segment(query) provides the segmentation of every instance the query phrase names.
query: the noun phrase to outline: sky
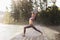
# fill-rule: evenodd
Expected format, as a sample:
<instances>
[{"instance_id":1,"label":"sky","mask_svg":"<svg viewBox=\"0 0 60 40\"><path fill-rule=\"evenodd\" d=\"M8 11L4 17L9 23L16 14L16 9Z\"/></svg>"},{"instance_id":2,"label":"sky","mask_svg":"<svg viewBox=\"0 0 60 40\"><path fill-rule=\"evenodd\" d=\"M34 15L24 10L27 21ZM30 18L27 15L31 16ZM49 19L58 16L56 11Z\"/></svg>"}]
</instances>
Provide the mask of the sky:
<instances>
[{"instance_id":1,"label":"sky","mask_svg":"<svg viewBox=\"0 0 60 40\"><path fill-rule=\"evenodd\" d=\"M6 11L6 6L9 10L7 11L11 11L11 0L0 0L0 11ZM56 4L59 8L60 6L60 0L57 0ZM49 3L48 3L50 7L52 4L50 1L51 0L49 0Z\"/></svg>"},{"instance_id":2,"label":"sky","mask_svg":"<svg viewBox=\"0 0 60 40\"><path fill-rule=\"evenodd\" d=\"M10 8L9 9L10 12L11 8L10 10L11 0L0 0L0 11L6 11L6 7Z\"/></svg>"}]
</instances>

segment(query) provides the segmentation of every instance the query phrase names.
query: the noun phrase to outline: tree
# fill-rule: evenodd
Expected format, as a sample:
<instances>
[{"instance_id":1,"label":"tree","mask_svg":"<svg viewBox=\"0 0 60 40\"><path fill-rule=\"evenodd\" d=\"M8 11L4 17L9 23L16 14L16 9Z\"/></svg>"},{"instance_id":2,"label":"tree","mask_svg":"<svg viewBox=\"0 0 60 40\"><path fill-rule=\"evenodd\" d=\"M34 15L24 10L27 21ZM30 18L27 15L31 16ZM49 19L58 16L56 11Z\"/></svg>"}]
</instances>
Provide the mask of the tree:
<instances>
[{"instance_id":1,"label":"tree","mask_svg":"<svg viewBox=\"0 0 60 40\"><path fill-rule=\"evenodd\" d=\"M48 5L47 0L39 0L40 2L40 6L41 10L44 10L45 6L47 10L47 3ZM43 7L43 5L44 5L44 6Z\"/></svg>"},{"instance_id":2,"label":"tree","mask_svg":"<svg viewBox=\"0 0 60 40\"><path fill-rule=\"evenodd\" d=\"M22 0L22 5L21 9L20 9L22 13L21 12L21 16L24 20L28 20L29 16L30 17L32 9L33 9L32 0L26 1L28 0L23 1L25 0Z\"/></svg>"},{"instance_id":3,"label":"tree","mask_svg":"<svg viewBox=\"0 0 60 40\"><path fill-rule=\"evenodd\" d=\"M17 23L20 17L20 15L18 7L15 2L16 1L12 0L12 6L11 4L12 8L11 6L12 10L11 15L14 19L14 21L17 21Z\"/></svg>"},{"instance_id":4,"label":"tree","mask_svg":"<svg viewBox=\"0 0 60 40\"><path fill-rule=\"evenodd\" d=\"M46 11L47 9L47 0L43 0L46 4Z\"/></svg>"},{"instance_id":5,"label":"tree","mask_svg":"<svg viewBox=\"0 0 60 40\"><path fill-rule=\"evenodd\" d=\"M42 11L43 9L43 8L41 0L39 0L40 2L40 7Z\"/></svg>"},{"instance_id":6,"label":"tree","mask_svg":"<svg viewBox=\"0 0 60 40\"><path fill-rule=\"evenodd\" d=\"M37 1L38 0L35 0L35 4L34 2L35 6L38 6Z\"/></svg>"},{"instance_id":7,"label":"tree","mask_svg":"<svg viewBox=\"0 0 60 40\"><path fill-rule=\"evenodd\" d=\"M51 0L53 3L54 5L56 2L56 0Z\"/></svg>"},{"instance_id":8,"label":"tree","mask_svg":"<svg viewBox=\"0 0 60 40\"><path fill-rule=\"evenodd\" d=\"M12 0L12 13L13 11L12 16L13 18L18 21L19 19L28 20L28 19L30 16L31 12L33 8L32 7L32 2L33 4L32 0L27 1L29 0L17 0L16 2Z\"/></svg>"}]
</instances>

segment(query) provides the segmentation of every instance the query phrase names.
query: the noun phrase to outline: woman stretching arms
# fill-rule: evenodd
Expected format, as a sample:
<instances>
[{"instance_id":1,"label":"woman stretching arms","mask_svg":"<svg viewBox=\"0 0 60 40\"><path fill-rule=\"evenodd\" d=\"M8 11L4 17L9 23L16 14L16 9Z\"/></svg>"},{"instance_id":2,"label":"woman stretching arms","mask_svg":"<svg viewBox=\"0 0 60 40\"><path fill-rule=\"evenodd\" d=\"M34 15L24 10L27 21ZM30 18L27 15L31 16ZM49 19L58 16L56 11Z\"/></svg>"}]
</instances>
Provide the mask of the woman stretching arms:
<instances>
[{"instance_id":1,"label":"woman stretching arms","mask_svg":"<svg viewBox=\"0 0 60 40\"><path fill-rule=\"evenodd\" d=\"M33 23L37 14L38 11L37 8L35 8L32 13L31 18L29 20L29 25L25 27L24 28L24 35L22 36L25 36L26 30L28 28L32 28L37 31L41 33L42 35L42 32L34 27Z\"/></svg>"}]
</instances>

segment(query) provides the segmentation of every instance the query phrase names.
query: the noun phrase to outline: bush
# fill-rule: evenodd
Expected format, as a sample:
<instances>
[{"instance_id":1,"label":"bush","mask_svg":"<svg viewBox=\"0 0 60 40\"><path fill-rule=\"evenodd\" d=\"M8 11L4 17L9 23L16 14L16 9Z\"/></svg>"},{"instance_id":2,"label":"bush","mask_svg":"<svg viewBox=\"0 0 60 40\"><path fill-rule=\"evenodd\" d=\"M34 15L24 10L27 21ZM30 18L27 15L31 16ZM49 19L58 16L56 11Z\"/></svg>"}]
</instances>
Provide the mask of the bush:
<instances>
[{"instance_id":1,"label":"bush","mask_svg":"<svg viewBox=\"0 0 60 40\"><path fill-rule=\"evenodd\" d=\"M37 22L41 23L45 25L59 25L60 23L60 10L58 10L58 7L54 5L52 7L48 7L47 10L42 10L39 14L38 12Z\"/></svg>"}]
</instances>

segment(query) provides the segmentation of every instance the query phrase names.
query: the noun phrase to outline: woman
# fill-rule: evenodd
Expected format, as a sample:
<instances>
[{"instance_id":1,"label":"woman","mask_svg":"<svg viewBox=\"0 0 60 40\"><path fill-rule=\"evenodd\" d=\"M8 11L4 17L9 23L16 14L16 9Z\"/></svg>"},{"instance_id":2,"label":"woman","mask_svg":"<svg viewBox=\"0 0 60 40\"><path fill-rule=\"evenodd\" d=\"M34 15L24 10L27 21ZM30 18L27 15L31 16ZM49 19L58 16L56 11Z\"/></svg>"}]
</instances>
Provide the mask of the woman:
<instances>
[{"instance_id":1,"label":"woman","mask_svg":"<svg viewBox=\"0 0 60 40\"><path fill-rule=\"evenodd\" d=\"M25 27L24 28L24 35L22 36L25 36L26 30L28 28L32 28L41 33L42 35L42 32L35 28L33 24L34 21L37 14L38 10L39 9L35 8L32 13L31 18L29 20L29 25Z\"/></svg>"}]
</instances>

